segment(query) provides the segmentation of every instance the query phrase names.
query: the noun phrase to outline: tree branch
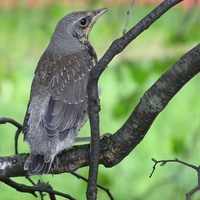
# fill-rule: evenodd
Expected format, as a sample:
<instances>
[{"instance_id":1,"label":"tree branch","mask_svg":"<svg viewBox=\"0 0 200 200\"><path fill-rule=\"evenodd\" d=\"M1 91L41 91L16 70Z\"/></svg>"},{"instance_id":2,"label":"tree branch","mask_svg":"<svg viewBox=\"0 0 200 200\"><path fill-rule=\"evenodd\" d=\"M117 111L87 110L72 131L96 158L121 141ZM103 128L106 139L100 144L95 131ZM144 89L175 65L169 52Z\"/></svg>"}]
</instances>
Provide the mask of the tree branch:
<instances>
[{"instance_id":1,"label":"tree branch","mask_svg":"<svg viewBox=\"0 0 200 200\"><path fill-rule=\"evenodd\" d=\"M96 199L97 192L96 188L97 184L97 179L99 162L100 148L100 140L99 119L99 115L100 107L98 95L98 81L100 76L110 62L116 55L124 50L127 45L131 42L142 32L148 28L161 16L166 12L172 7L183 0L166 0L162 3L149 14L134 27L120 38L114 41L104 55L90 73L90 77L88 87L88 98L89 96L88 105L88 112L90 121L91 133L91 146L89 176L88 180L87 195L87 199L92 200Z\"/></svg>"},{"instance_id":2,"label":"tree branch","mask_svg":"<svg viewBox=\"0 0 200 200\"><path fill-rule=\"evenodd\" d=\"M15 154L18 154L18 139L22 129L22 125L16 121L10 118L0 118L0 124L4 124L9 123L15 126L16 128L17 126L17 130L15 134L15 146L14 144L15 148Z\"/></svg>"},{"instance_id":3,"label":"tree branch","mask_svg":"<svg viewBox=\"0 0 200 200\"><path fill-rule=\"evenodd\" d=\"M132 28L125 34L120 38L114 41L106 52L103 56L99 61L95 67L91 72L91 77L92 81L96 82L99 78L104 70L105 70L107 66L115 56L124 50L127 46L130 43L138 36L143 32L149 28L154 22L164 14L171 8L177 4L183 1L184 0L165 0L145 17Z\"/></svg>"},{"instance_id":4,"label":"tree branch","mask_svg":"<svg viewBox=\"0 0 200 200\"><path fill-rule=\"evenodd\" d=\"M154 163L153 169L149 177L151 178L153 174L155 171L157 164L161 163L160 166L163 166L167 164L168 163L178 163L186 166L190 168L191 168L197 172L197 176L198 182L197 186L196 186L190 191L186 194L186 200L190 200L193 194L195 194L199 189L200 191L200 166L196 166L189 163L187 163L176 158L172 160L161 160L157 161L156 159L152 158L152 160L155 164Z\"/></svg>"},{"instance_id":5,"label":"tree branch","mask_svg":"<svg viewBox=\"0 0 200 200\"><path fill-rule=\"evenodd\" d=\"M156 159L152 158L152 160L155 164L154 163L153 169L149 177L150 179L155 171L157 164L161 163L160 166L163 166L170 162L171 163L179 163L195 170L198 172L199 171L199 167L196 166L185 162L180 160L176 158L171 160L161 160L157 161Z\"/></svg>"},{"instance_id":6,"label":"tree branch","mask_svg":"<svg viewBox=\"0 0 200 200\"><path fill-rule=\"evenodd\" d=\"M165 107L177 92L192 78L200 71L200 44L199 44L187 53L168 70L161 76L158 80L144 95L137 106L123 126L113 135L103 138L100 142L100 163L107 167L111 167L117 164L131 152L142 140L153 122L158 115ZM81 167L88 166L89 164L90 146L88 143L87 145L75 146L60 153L58 156L60 162L60 166L56 166L51 169L50 173L57 174L68 171L69 172L74 171ZM0 157L0 178L20 176L25 176L26 174L23 169L23 165L28 155L29 154L21 154L7 157Z\"/></svg>"},{"instance_id":7,"label":"tree branch","mask_svg":"<svg viewBox=\"0 0 200 200\"><path fill-rule=\"evenodd\" d=\"M112 195L113 194L111 194L109 189L99 184L97 184L97 188L99 188L106 192L108 196L110 199L110 200L114 200L114 199ZM81 179L87 183L88 183L88 179L87 179L81 175L74 172L72 172L70 173L79 179Z\"/></svg>"},{"instance_id":8,"label":"tree branch","mask_svg":"<svg viewBox=\"0 0 200 200\"><path fill-rule=\"evenodd\" d=\"M123 126L112 136L112 140L114 148L112 151L114 159L107 163L108 159L104 158L107 161L102 163L106 166L110 167L114 166L130 153L142 140L146 134L150 127L153 122L160 112L166 107L169 102L188 81L200 72L200 44L199 44L188 52L159 78L156 82L144 95L137 106Z\"/></svg>"},{"instance_id":9,"label":"tree branch","mask_svg":"<svg viewBox=\"0 0 200 200\"><path fill-rule=\"evenodd\" d=\"M55 195L61 196L71 200L75 200L74 198L69 195L53 190L51 186L47 183L43 183L39 182L35 185L33 186L29 186L22 184L17 183L10 179L2 179L1 182L6 183L4 184L8 185L13 188L20 192L30 193L36 197L38 196L35 193L36 191L41 192L45 192L49 194L50 198L51 199L55 199Z\"/></svg>"},{"instance_id":10,"label":"tree branch","mask_svg":"<svg viewBox=\"0 0 200 200\"><path fill-rule=\"evenodd\" d=\"M167 71L162 76L144 95L137 106L123 126L112 136L103 138L100 142L100 163L107 167L111 167L119 163L125 157L141 142L155 119L158 115L166 106L176 93L193 77L200 71L200 44L187 53ZM97 65L92 77L95 82L101 74L110 60L115 56L112 51L119 52L128 44L127 41L130 41L138 34L149 27L153 22L163 14L164 10L163 5L167 6L167 8L180 1L167 0L161 4L161 11L157 8L156 14L150 14L140 22L138 24L142 25L143 29L132 29L134 34L131 34L130 31L122 37L122 40L116 40L111 46L104 56ZM65 150L58 155L60 163L60 166L56 166L51 169L50 173L57 174L68 171L69 172L74 171L81 167L88 166L90 158L90 146L88 143L87 145L75 146L70 149ZM11 177L24 176L27 174L23 169L23 165L28 155L29 154L21 154L7 157L0 157L0 179ZM91 91L96 91L96 85L94 88L90 86ZM132 39L129 39L129 35L132 35Z\"/></svg>"},{"instance_id":11,"label":"tree branch","mask_svg":"<svg viewBox=\"0 0 200 200\"><path fill-rule=\"evenodd\" d=\"M90 152L89 174L87 190L86 195L87 193L87 199L89 200L93 200L97 199L97 188L96 190L97 185L97 181L100 152L100 137L99 122L99 118L100 104L98 94L98 87L97 82L94 82L91 78L89 81L88 94L89 98L88 103L88 112L90 124L91 133Z\"/></svg>"}]
</instances>

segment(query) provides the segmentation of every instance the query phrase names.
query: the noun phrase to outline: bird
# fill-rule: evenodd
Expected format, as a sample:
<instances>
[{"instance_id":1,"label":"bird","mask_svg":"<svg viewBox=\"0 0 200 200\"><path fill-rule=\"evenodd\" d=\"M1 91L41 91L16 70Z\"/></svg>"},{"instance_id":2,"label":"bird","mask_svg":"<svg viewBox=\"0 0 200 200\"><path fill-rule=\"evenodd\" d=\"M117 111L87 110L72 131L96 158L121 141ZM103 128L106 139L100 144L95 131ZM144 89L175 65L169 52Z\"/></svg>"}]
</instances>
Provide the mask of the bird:
<instances>
[{"instance_id":1,"label":"bird","mask_svg":"<svg viewBox=\"0 0 200 200\"><path fill-rule=\"evenodd\" d=\"M84 125L88 118L87 110L88 104L88 95L87 86L91 69L94 67L97 62L97 56L88 38L90 32L97 19L106 12L109 8L103 8L96 10L73 12L63 17L57 24L54 32L46 49L42 55L37 65L31 87L30 97L27 108L22 128L22 132L24 135L24 139L28 144L30 148L30 153L24 165L24 170L27 170L28 176L48 174L51 168L55 156L64 149L71 147L75 142L80 128Z\"/></svg>"}]
</instances>

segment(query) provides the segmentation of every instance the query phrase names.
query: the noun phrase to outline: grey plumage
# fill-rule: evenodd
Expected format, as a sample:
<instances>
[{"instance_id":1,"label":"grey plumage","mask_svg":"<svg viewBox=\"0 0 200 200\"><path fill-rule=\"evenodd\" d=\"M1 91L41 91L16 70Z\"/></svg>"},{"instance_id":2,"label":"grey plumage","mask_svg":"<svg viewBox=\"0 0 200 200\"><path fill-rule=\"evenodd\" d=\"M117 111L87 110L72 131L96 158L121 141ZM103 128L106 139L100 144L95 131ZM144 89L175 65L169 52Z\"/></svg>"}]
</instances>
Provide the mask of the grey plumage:
<instances>
[{"instance_id":1,"label":"grey plumage","mask_svg":"<svg viewBox=\"0 0 200 200\"><path fill-rule=\"evenodd\" d=\"M47 48L40 59L37 66L31 88L30 100L28 106L23 126L24 139L28 142L31 151L29 156L24 165L24 169L27 170L29 175L48 173L50 169L55 156L62 150L72 145L75 141L78 132L87 119L87 103L88 99L87 90L87 85L90 71L94 66L97 61L96 54L88 40L88 35L93 25L100 16L108 10L105 8L93 11L75 12L66 16L58 22L55 31Z\"/></svg>"}]
</instances>

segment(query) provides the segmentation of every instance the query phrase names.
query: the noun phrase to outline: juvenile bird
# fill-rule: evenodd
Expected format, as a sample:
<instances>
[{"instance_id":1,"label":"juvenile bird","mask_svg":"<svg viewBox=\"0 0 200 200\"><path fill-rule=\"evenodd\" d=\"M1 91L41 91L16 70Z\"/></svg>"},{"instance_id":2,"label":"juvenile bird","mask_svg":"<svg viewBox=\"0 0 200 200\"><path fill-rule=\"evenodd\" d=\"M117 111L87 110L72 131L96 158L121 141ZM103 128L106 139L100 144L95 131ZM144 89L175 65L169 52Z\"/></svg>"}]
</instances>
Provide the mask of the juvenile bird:
<instances>
[{"instance_id":1,"label":"juvenile bird","mask_svg":"<svg viewBox=\"0 0 200 200\"><path fill-rule=\"evenodd\" d=\"M90 71L95 65L97 61L96 53L88 40L88 36L97 19L109 9L103 7L102 9L80 12L74 12L66 16L59 21L56 27L53 35L47 48L41 57L39 61L35 72L35 76L32 83L30 97L23 125L24 140L27 141L30 147L30 154L24 165L24 169L27 170L29 175L48 173L50 169L55 156L62 150L70 146L75 142L78 132L88 118L87 111L88 96L87 85Z\"/></svg>"}]
</instances>

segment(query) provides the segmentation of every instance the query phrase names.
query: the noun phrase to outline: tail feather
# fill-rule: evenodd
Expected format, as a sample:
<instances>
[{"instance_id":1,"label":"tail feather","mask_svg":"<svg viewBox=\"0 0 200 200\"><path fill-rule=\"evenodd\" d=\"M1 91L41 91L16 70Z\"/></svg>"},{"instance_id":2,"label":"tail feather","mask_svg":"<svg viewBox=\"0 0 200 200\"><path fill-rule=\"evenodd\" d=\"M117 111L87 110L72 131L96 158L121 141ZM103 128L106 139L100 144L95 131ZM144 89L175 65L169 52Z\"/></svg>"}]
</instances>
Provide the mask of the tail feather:
<instances>
[{"instance_id":1,"label":"tail feather","mask_svg":"<svg viewBox=\"0 0 200 200\"><path fill-rule=\"evenodd\" d=\"M34 154L32 152L26 161L24 166L24 170L27 170L29 176L30 175L34 175L39 174L37 175L47 174L49 171L51 167L53 160L54 159L50 159L47 161L46 162L44 158L45 156L46 155L38 154Z\"/></svg>"}]
</instances>

